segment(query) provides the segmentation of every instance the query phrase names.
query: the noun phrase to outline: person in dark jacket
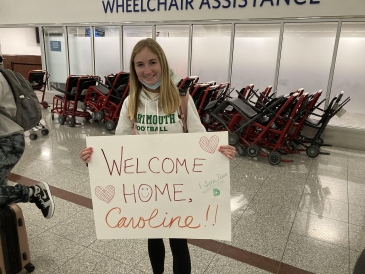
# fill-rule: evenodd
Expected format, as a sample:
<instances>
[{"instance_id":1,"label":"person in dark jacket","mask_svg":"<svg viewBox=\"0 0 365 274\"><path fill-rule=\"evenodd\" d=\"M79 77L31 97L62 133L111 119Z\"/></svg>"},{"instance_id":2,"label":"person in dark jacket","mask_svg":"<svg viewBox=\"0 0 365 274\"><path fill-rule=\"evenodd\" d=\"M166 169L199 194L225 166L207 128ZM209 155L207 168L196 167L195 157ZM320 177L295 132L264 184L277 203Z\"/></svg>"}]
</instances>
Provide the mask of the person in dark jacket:
<instances>
[{"instance_id":1,"label":"person in dark jacket","mask_svg":"<svg viewBox=\"0 0 365 274\"><path fill-rule=\"evenodd\" d=\"M31 202L36 204L39 209L41 209L43 216L48 219L53 217L55 205L48 184L41 182L33 186L29 187L19 184L12 186L8 186L8 175L12 169L19 161L24 151L25 146L24 133L24 129L14 122L11 118L15 117L17 109L11 89L4 76L0 73L0 206L5 205L12 202L16 203L23 202ZM3 62L3 58L0 53L0 69L4 69Z\"/></svg>"}]
</instances>

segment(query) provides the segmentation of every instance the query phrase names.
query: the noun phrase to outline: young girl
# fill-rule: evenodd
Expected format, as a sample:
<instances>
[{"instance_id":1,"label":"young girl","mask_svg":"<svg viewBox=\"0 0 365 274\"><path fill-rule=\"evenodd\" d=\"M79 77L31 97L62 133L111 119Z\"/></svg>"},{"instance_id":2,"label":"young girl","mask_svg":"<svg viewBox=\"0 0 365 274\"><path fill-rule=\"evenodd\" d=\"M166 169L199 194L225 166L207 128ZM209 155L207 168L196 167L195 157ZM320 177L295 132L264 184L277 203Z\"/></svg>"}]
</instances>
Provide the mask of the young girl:
<instances>
[{"instance_id":1,"label":"young girl","mask_svg":"<svg viewBox=\"0 0 365 274\"><path fill-rule=\"evenodd\" d=\"M148 38L138 42L133 49L130 61L130 94L125 100L123 104L115 134L120 135L145 134L183 133L183 124L179 117L180 95L178 89L171 78L172 78L166 57L160 45L152 39ZM173 257L173 272L176 274L191 274L191 265L187 239L169 239L171 249ZM162 239L148 239L148 250L151 263L154 274L162 274L164 271L165 249L164 243ZM190 97L188 102L187 119L187 126L188 132L204 132L206 131L201 122L192 98ZM236 153L235 147L228 145L220 146L220 152L230 159L234 157ZM87 163L89 162L93 151L91 147L83 149L80 153L80 158Z\"/></svg>"}]
</instances>

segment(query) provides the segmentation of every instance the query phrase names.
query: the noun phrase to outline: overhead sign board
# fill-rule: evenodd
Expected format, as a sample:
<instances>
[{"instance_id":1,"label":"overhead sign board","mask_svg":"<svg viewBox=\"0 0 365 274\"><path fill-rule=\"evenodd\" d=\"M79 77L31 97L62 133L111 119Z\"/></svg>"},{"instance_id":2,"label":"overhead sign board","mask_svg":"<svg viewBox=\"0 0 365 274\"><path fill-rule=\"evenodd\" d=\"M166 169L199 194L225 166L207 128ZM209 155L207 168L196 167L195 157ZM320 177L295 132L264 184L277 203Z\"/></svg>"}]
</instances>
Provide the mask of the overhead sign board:
<instances>
[{"instance_id":1,"label":"overhead sign board","mask_svg":"<svg viewBox=\"0 0 365 274\"><path fill-rule=\"evenodd\" d=\"M55 24L88 23L94 24L101 23L145 22L209 20L234 20L266 18L268 19L297 17L340 16L365 16L365 1L361 0L248 0L80 0L76 2L72 0L39 0L35 1L23 0L14 1L0 0L0 24ZM45 11L39 16L39 10Z\"/></svg>"}]
</instances>

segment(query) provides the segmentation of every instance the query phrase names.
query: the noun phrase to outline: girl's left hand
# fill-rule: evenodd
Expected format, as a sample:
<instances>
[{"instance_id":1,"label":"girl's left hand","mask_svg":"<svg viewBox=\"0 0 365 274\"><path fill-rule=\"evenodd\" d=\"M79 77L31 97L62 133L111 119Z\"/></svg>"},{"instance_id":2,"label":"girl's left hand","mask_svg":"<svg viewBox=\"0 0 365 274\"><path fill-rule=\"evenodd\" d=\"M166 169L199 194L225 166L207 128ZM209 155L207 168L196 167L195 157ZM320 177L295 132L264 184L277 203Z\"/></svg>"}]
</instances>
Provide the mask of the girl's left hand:
<instances>
[{"instance_id":1,"label":"girl's left hand","mask_svg":"<svg viewBox=\"0 0 365 274\"><path fill-rule=\"evenodd\" d=\"M227 158L232 159L235 157L236 153L236 148L233 146L228 145L224 145L219 147L219 151L224 154Z\"/></svg>"}]
</instances>

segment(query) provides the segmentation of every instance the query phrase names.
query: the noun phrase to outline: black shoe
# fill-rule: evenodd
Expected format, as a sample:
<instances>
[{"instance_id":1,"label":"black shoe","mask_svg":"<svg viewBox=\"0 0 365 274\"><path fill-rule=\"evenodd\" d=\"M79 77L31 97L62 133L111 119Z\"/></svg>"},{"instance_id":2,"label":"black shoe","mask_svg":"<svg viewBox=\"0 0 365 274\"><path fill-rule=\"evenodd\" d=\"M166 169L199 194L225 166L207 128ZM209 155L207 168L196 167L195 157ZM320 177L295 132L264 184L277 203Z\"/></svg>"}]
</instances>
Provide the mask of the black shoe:
<instances>
[{"instance_id":1,"label":"black shoe","mask_svg":"<svg viewBox=\"0 0 365 274\"><path fill-rule=\"evenodd\" d=\"M50 190L49 185L46 183L42 183L42 182L30 187L33 191L33 193L30 197L30 198L29 202L34 203L36 204L39 209L41 209L43 216L47 219L53 218L52 217L54 213L55 207L55 206Z\"/></svg>"}]
</instances>

